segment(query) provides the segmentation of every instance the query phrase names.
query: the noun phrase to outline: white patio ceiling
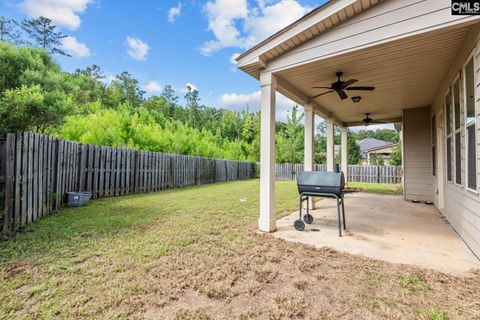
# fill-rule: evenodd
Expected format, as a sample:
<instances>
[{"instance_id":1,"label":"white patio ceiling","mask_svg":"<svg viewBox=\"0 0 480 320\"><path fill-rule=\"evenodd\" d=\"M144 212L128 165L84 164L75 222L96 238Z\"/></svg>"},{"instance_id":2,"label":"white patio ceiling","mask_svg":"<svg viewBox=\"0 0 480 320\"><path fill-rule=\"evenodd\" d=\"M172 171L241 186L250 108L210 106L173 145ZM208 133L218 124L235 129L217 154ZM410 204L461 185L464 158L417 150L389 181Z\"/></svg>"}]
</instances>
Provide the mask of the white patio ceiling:
<instances>
[{"instance_id":1,"label":"white patio ceiling","mask_svg":"<svg viewBox=\"0 0 480 320\"><path fill-rule=\"evenodd\" d=\"M434 31L357 51L284 70L274 74L279 78L279 83L288 82L289 86L308 97L312 97L327 90L311 88L315 86L328 86L336 80L335 72L344 71L343 81L354 78L360 80L354 86L375 86L376 90L372 92L356 91L349 92L349 97L360 95L363 100L359 103L353 103L350 99L342 101L335 92L316 98L315 102L322 107L321 114L327 111L338 120L345 123L361 121L365 117L365 113L371 113L371 118L376 119L395 118L402 117L402 109L422 107L431 105L433 98L465 38L470 26L456 27Z\"/></svg>"}]
</instances>

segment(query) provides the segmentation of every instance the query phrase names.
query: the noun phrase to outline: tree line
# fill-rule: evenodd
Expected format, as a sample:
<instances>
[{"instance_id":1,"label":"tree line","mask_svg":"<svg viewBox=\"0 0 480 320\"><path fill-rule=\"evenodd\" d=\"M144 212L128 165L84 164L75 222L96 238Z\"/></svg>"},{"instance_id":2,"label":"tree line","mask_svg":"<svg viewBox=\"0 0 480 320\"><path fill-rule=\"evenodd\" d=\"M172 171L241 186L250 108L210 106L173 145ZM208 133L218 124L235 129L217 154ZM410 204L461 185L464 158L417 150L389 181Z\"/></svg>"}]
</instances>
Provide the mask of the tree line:
<instances>
[{"instance_id":1,"label":"tree line","mask_svg":"<svg viewBox=\"0 0 480 320\"><path fill-rule=\"evenodd\" d=\"M215 108L202 105L198 89L186 87L181 97L171 85L166 85L160 94L146 97L137 79L125 71L115 76L108 84L101 68L95 65L71 73L63 71L52 56L56 54L65 54L60 45L60 39L65 36L47 18L29 19L20 23L0 16L0 127L12 132L29 131L53 135L78 142L172 153L236 160L259 161L260 129L260 112L238 112L223 108ZM303 148L304 142L303 115L297 106L293 106L286 122L276 122L277 163L303 163ZM360 138L369 136L398 143L398 135L395 130L349 132L349 163L359 163L360 151L355 141ZM315 139L315 162L325 163L326 136L320 122ZM24 40L18 33L21 27L29 38ZM338 131L335 139L339 141Z\"/></svg>"}]
</instances>

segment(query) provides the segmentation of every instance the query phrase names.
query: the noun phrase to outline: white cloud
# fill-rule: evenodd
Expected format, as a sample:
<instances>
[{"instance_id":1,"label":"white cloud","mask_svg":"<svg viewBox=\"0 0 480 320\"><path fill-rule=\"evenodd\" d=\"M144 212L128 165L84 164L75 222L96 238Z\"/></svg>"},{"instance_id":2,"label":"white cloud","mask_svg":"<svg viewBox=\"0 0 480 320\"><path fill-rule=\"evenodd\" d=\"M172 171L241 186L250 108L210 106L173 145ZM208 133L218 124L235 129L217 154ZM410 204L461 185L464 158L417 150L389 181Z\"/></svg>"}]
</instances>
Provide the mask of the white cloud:
<instances>
[{"instance_id":1,"label":"white cloud","mask_svg":"<svg viewBox=\"0 0 480 320\"><path fill-rule=\"evenodd\" d=\"M198 91L198 87L195 85L189 82L188 81L185 85L183 90L181 91L185 93L187 92L196 91Z\"/></svg>"},{"instance_id":2,"label":"white cloud","mask_svg":"<svg viewBox=\"0 0 480 320\"><path fill-rule=\"evenodd\" d=\"M238 19L246 19L248 16L247 0L214 0L206 3L203 10L207 13L209 28L213 33L216 39L217 40L211 40L206 42L201 49L201 52L206 55L227 47L243 47L240 31L237 28L235 24Z\"/></svg>"},{"instance_id":3,"label":"white cloud","mask_svg":"<svg viewBox=\"0 0 480 320\"><path fill-rule=\"evenodd\" d=\"M241 109L247 106L252 107L256 110L251 111L258 111L260 108L261 91L257 91L250 94L227 93L222 95L219 101L220 105L227 107L230 107L234 109Z\"/></svg>"},{"instance_id":4,"label":"white cloud","mask_svg":"<svg viewBox=\"0 0 480 320\"><path fill-rule=\"evenodd\" d=\"M225 48L232 47L236 47L244 49L253 45L259 42L293 22L308 12L310 8L304 7L296 0L282 0L266 5L264 0L258 0L257 6L248 8L247 0L211 0L204 6L204 10L207 14L209 25L209 30L213 32L215 39L206 42L201 49L202 54L208 55Z\"/></svg>"},{"instance_id":5,"label":"white cloud","mask_svg":"<svg viewBox=\"0 0 480 320\"><path fill-rule=\"evenodd\" d=\"M246 47L252 46L272 35L283 28L289 25L310 11L310 8L304 7L296 0L283 0L269 6L261 6L258 14L252 14L245 22L244 29L247 35L245 43Z\"/></svg>"},{"instance_id":6,"label":"white cloud","mask_svg":"<svg viewBox=\"0 0 480 320\"><path fill-rule=\"evenodd\" d=\"M175 7L170 8L168 11L168 20L170 23L174 23L175 22L175 18L181 14L182 5L181 3L177 3L179 4Z\"/></svg>"},{"instance_id":7,"label":"white cloud","mask_svg":"<svg viewBox=\"0 0 480 320\"><path fill-rule=\"evenodd\" d=\"M89 3L93 2L93 0L22 0L19 5L22 10L30 17L36 17L43 16L50 19L56 24L67 27L73 30L78 29L81 23L78 13L83 13Z\"/></svg>"},{"instance_id":8,"label":"white cloud","mask_svg":"<svg viewBox=\"0 0 480 320\"><path fill-rule=\"evenodd\" d=\"M83 58L91 56L91 52L89 48L83 43L76 41L78 40L74 37L69 36L67 37L62 39L61 41L62 45L66 52L70 54L75 57L78 57Z\"/></svg>"},{"instance_id":9,"label":"white cloud","mask_svg":"<svg viewBox=\"0 0 480 320\"><path fill-rule=\"evenodd\" d=\"M261 94L260 90L249 94L228 93L224 94L220 97L218 103L221 108L222 107L237 111L244 111L248 108L250 112L256 112L260 110ZM276 119L279 121L286 121L288 115L292 108L297 103L278 93L277 92L276 99Z\"/></svg>"},{"instance_id":10,"label":"white cloud","mask_svg":"<svg viewBox=\"0 0 480 320\"><path fill-rule=\"evenodd\" d=\"M110 85L112 81L116 79L117 78L113 75L106 75L105 78L101 79L100 81L106 85Z\"/></svg>"},{"instance_id":11,"label":"white cloud","mask_svg":"<svg viewBox=\"0 0 480 320\"><path fill-rule=\"evenodd\" d=\"M146 57L150 48L148 44L137 38L127 37L126 42L127 40L127 45L129 48L127 51L128 55L132 58L139 61L146 60Z\"/></svg>"},{"instance_id":12,"label":"white cloud","mask_svg":"<svg viewBox=\"0 0 480 320\"><path fill-rule=\"evenodd\" d=\"M162 88L160 84L158 82L154 81L150 81L142 88L148 93L156 93L161 92Z\"/></svg>"}]
</instances>

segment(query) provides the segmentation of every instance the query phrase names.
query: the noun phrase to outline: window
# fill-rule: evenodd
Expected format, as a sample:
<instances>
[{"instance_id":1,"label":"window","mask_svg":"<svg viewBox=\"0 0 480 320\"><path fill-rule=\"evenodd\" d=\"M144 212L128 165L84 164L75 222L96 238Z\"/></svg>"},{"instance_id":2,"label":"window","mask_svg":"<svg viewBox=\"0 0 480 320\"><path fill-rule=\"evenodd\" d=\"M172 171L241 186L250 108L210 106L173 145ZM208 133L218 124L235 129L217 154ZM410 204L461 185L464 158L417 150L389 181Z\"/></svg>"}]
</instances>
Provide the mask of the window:
<instances>
[{"instance_id":1,"label":"window","mask_svg":"<svg viewBox=\"0 0 480 320\"><path fill-rule=\"evenodd\" d=\"M446 157L447 159L447 166L446 164L447 172L447 180L451 182L452 180L452 133L451 110L451 94L449 91L445 98L445 117L446 121L447 141L447 145L446 149L447 153Z\"/></svg>"},{"instance_id":2,"label":"window","mask_svg":"<svg viewBox=\"0 0 480 320\"><path fill-rule=\"evenodd\" d=\"M456 184L460 185L462 184L461 165L461 121L460 117L461 113L460 96L460 91L459 80L457 79L453 85L453 90L454 124L454 150L455 156L454 155L455 170L455 180Z\"/></svg>"},{"instance_id":3,"label":"window","mask_svg":"<svg viewBox=\"0 0 480 320\"><path fill-rule=\"evenodd\" d=\"M432 175L435 176L436 176L436 164L437 166L436 159L436 122L435 113L432 117L431 124L431 131L432 151Z\"/></svg>"},{"instance_id":4,"label":"window","mask_svg":"<svg viewBox=\"0 0 480 320\"><path fill-rule=\"evenodd\" d=\"M467 188L476 191L477 189L476 149L476 137L475 108L475 93L474 64L473 55L468 61L464 69L464 91L466 122L465 126L466 132L465 131L466 141L466 182Z\"/></svg>"}]
</instances>

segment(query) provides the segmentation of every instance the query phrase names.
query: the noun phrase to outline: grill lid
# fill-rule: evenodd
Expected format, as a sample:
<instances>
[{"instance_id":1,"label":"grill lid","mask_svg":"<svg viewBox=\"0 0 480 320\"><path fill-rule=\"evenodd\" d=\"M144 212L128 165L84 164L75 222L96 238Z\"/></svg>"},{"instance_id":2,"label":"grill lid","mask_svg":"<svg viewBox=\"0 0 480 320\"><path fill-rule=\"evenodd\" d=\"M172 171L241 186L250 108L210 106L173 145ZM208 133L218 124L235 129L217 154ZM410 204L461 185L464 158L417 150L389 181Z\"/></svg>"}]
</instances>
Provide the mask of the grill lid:
<instances>
[{"instance_id":1,"label":"grill lid","mask_svg":"<svg viewBox=\"0 0 480 320\"><path fill-rule=\"evenodd\" d=\"M345 186L345 181L344 177L343 172L339 172L311 171L305 171L297 174L297 184L299 193L309 192L312 193L328 193L335 194L340 197L342 193Z\"/></svg>"}]
</instances>

